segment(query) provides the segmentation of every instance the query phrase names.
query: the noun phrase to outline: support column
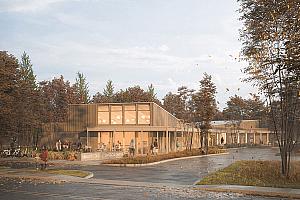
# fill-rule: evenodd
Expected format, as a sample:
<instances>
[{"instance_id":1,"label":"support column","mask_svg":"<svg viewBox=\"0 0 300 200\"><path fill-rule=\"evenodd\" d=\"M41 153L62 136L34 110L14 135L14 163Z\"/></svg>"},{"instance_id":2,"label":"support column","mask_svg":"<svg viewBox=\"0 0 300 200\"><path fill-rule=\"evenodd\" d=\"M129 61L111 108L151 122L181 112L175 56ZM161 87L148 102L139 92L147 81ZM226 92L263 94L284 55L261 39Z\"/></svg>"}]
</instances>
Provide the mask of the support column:
<instances>
[{"instance_id":1,"label":"support column","mask_svg":"<svg viewBox=\"0 0 300 200\"><path fill-rule=\"evenodd\" d=\"M97 149L100 149L101 145L101 136L99 131L98 133L98 137L97 140L98 138L97 143Z\"/></svg>"},{"instance_id":2,"label":"support column","mask_svg":"<svg viewBox=\"0 0 300 200\"><path fill-rule=\"evenodd\" d=\"M216 132L216 136L217 140L216 143L218 147L219 144L219 136L218 132Z\"/></svg>"},{"instance_id":3,"label":"support column","mask_svg":"<svg viewBox=\"0 0 300 200\"><path fill-rule=\"evenodd\" d=\"M125 151L125 132L123 131L122 145L123 147L122 146L123 150L123 154Z\"/></svg>"},{"instance_id":4,"label":"support column","mask_svg":"<svg viewBox=\"0 0 300 200\"><path fill-rule=\"evenodd\" d=\"M245 136L245 142L247 145L248 141L248 135L246 131Z\"/></svg>"},{"instance_id":5,"label":"support column","mask_svg":"<svg viewBox=\"0 0 300 200\"><path fill-rule=\"evenodd\" d=\"M88 130L86 131L87 135L87 144L86 144L88 148L89 144L89 134Z\"/></svg>"},{"instance_id":6,"label":"support column","mask_svg":"<svg viewBox=\"0 0 300 200\"><path fill-rule=\"evenodd\" d=\"M191 150L194 146L194 139L195 135L194 128L194 124L192 124L192 131L191 142L190 140L191 144Z\"/></svg>"},{"instance_id":7,"label":"support column","mask_svg":"<svg viewBox=\"0 0 300 200\"><path fill-rule=\"evenodd\" d=\"M256 133L253 133L253 141L254 139L253 144L257 143L256 142Z\"/></svg>"},{"instance_id":8,"label":"support column","mask_svg":"<svg viewBox=\"0 0 300 200\"><path fill-rule=\"evenodd\" d=\"M141 136L141 143L142 141L141 148L142 148L141 151L142 156L144 153L144 146L143 135L143 131L140 132Z\"/></svg>"},{"instance_id":9,"label":"support column","mask_svg":"<svg viewBox=\"0 0 300 200\"><path fill-rule=\"evenodd\" d=\"M177 131L175 127L174 138L175 144L174 142L175 146L174 149L176 153L177 149Z\"/></svg>"},{"instance_id":10,"label":"support column","mask_svg":"<svg viewBox=\"0 0 300 200\"><path fill-rule=\"evenodd\" d=\"M240 144L240 133L238 131L237 136L237 143Z\"/></svg>"},{"instance_id":11,"label":"support column","mask_svg":"<svg viewBox=\"0 0 300 200\"><path fill-rule=\"evenodd\" d=\"M260 133L260 144L263 144L262 133Z\"/></svg>"},{"instance_id":12,"label":"support column","mask_svg":"<svg viewBox=\"0 0 300 200\"><path fill-rule=\"evenodd\" d=\"M135 156L138 152L138 147L137 138L138 132L135 132L134 145L135 143Z\"/></svg>"},{"instance_id":13,"label":"support column","mask_svg":"<svg viewBox=\"0 0 300 200\"><path fill-rule=\"evenodd\" d=\"M269 133L266 133L267 135L266 134L267 138L267 145L269 145Z\"/></svg>"},{"instance_id":14,"label":"support column","mask_svg":"<svg viewBox=\"0 0 300 200\"><path fill-rule=\"evenodd\" d=\"M160 151L162 147L161 148L160 141L158 139L158 131L156 131L156 137L159 150Z\"/></svg>"},{"instance_id":15,"label":"support column","mask_svg":"<svg viewBox=\"0 0 300 200\"><path fill-rule=\"evenodd\" d=\"M169 153L170 149L170 133L167 129L166 133L166 137L167 149L167 153Z\"/></svg>"}]
</instances>

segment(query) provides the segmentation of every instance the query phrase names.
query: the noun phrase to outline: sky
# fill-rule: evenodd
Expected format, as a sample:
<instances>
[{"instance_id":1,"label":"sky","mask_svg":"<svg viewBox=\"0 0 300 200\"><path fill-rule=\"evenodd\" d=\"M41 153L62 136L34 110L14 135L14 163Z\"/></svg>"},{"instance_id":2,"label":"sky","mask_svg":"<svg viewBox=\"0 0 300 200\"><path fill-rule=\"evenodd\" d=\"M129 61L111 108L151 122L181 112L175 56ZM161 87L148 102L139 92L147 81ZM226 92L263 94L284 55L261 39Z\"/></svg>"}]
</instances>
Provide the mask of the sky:
<instances>
[{"instance_id":1,"label":"sky","mask_svg":"<svg viewBox=\"0 0 300 200\"><path fill-rule=\"evenodd\" d=\"M239 16L238 10L239 6L236 0L0 0L0 50L4 50L20 59L23 51L28 53L33 64L33 68L38 80L50 80L54 77L63 76L72 83L74 83L77 71L82 72L87 78L91 95L97 92L102 92L108 80L112 80L116 91L131 86L139 85L145 89L152 83L160 100L169 92L176 92L178 87L183 85L195 90L199 89L199 82L205 72L211 75L217 88L217 99L220 109L224 108L229 97L236 94L248 99L250 92L258 91L249 84L241 81L245 76L240 70L248 64L238 59L242 46L239 40L239 30L243 24L238 20Z\"/></svg>"}]
</instances>

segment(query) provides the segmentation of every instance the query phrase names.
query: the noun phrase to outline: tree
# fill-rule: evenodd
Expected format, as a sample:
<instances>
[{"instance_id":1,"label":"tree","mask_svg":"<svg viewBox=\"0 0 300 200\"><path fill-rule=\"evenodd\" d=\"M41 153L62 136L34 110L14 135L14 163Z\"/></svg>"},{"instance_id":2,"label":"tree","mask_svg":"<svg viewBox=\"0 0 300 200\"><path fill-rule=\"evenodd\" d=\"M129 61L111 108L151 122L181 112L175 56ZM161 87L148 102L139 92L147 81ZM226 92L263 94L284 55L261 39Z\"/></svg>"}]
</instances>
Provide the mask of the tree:
<instances>
[{"instance_id":1,"label":"tree","mask_svg":"<svg viewBox=\"0 0 300 200\"><path fill-rule=\"evenodd\" d=\"M44 81L40 82L41 95L40 97L42 101L43 111L43 115L41 116L44 123L55 122L65 122L67 118L68 106L68 104L76 103L78 99L77 98L76 93L73 87L70 86L70 82L64 80L63 76L58 77L60 78L53 78L53 80L49 81Z\"/></svg>"},{"instance_id":2,"label":"tree","mask_svg":"<svg viewBox=\"0 0 300 200\"><path fill-rule=\"evenodd\" d=\"M34 134L40 126L40 103L38 87L36 81L36 77L33 71L31 61L29 56L25 51L22 55L19 65L20 71L19 69L20 75L19 86L21 89L18 94L18 98L22 101L19 101L18 105L18 109L16 111L18 115L17 122L18 131L19 139L19 143L25 145L31 145L34 140Z\"/></svg>"},{"instance_id":3,"label":"tree","mask_svg":"<svg viewBox=\"0 0 300 200\"><path fill-rule=\"evenodd\" d=\"M141 87L137 85L137 86L132 87L128 87L128 88L124 90L119 90L121 91L117 92L115 98L116 102L122 103L127 102L147 102L151 101L151 97L150 97L149 93L145 92Z\"/></svg>"},{"instance_id":4,"label":"tree","mask_svg":"<svg viewBox=\"0 0 300 200\"><path fill-rule=\"evenodd\" d=\"M262 94L264 94L268 102L270 116L272 121L271 128L276 135L279 146L281 158L281 172L285 177L289 177L291 152L299 139L299 130L295 130L295 126L299 123L299 102L300 80L300 53L299 49L300 33L300 20L300 11L299 13L300 2L295 0L286 0L278 1L262 0L258 1L252 0L239 0L241 6L240 13L242 14L241 19L244 24L244 28L241 32L241 38L243 42L243 47L242 54L244 58L250 64L243 70L248 76L247 81L252 81L259 89Z\"/></svg>"},{"instance_id":5,"label":"tree","mask_svg":"<svg viewBox=\"0 0 300 200\"><path fill-rule=\"evenodd\" d=\"M237 134L239 130L240 126L242 120L245 119L246 107L246 103L244 99L241 97L236 95L232 97L231 96L229 101L227 101L227 106L223 111L224 116L227 121L226 125L230 127L232 129L231 134L231 143L237 143Z\"/></svg>"},{"instance_id":6,"label":"tree","mask_svg":"<svg viewBox=\"0 0 300 200\"><path fill-rule=\"evenodd\" d=\"M211 122L213 119L216 112L217 108L215 97L216 93L216 87L212 80L212 77L206 73L204 73L204 76L202 80L200 80L200 87L198 91L193 96L193 100L195 108L195 116L196 120L202 124L200 125L201 131L201 137L203 141L204 139L205 152L207 155L208 151L208 132L211 127Z\"/></svg>"},{"instance_id":7,"label":"tree","mask_svg":"<svg viewBox=\"0 0 300 200\"><path fill-rule=\"evenodd\" d=\"M13 55L9 55L6 51L0 51L0 108L1 106L0 117L1 139L5 137L14 137L17 133L17 126L16 128L17 120L17 115L16 110L20 100L18 97L20 91L19 82L20 78L19 67L17 59Z\"/></svg>"},{"instance_id":8,"label":"tree","mask_svg":"<svg viewBox=\"0 0 300 200\"><path fill-rule=\"evenodd\" d=\"M113 101L114 93L114 89L113 82L110 80L108 80L106 86L106 87L103 92L103 95L107 98L109 102L112 102Z\"/></svg>"},{"instance_id":9,"label":"tree","mask_svg":"<svg viewBox=\"0 0 300 200\"><path fill-rule=\"evenodd\" d=\"M193 120L192 98L192 96L194 91L193 89L189 89L185 86L178 87L177 94L174 94L170 92L164 97L163 107L169 112L176 117L184 121L185 122L192 122Z\"/></svg>"},{"instance_id":10,"label":"tree","mask_svg":"<svg viewBox=\"0 0 300 200\"><path fill-rule=\"evenodd\" d=\"M182 101L178 95L170 92L166 94L166 95L163 99L163 107L169 112L176 117L180 119L182 119L182 113L181 115L182 110L179 108L184 109L184 105Z\"/></svg>"},{"instance_id":11,"label":"tree","mask_svg":"<svg viewBox=\"0 0 300 200\"><path fill-rule=\"evenodd\" d=\"M90 99L89 93L88 84L86 80L86 77L82 74L84 73L77 72L77 76L76 81L74 85L75 91L78 99L78 103L83 103L85 104L89 103Z\"/></svg>"}]
</instances>

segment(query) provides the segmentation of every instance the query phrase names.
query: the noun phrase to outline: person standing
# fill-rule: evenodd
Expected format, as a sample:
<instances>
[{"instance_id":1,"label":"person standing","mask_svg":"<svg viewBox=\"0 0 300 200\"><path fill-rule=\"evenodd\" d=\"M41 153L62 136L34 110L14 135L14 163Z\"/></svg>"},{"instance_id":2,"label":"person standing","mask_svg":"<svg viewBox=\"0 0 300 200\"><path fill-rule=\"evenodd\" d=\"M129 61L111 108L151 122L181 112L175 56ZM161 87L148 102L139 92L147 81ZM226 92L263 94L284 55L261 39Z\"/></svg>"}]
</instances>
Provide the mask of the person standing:
<instances>
[{"instance_id":1,"label":"person standing","mask_svg":"<svg viewBox=\"0 0 300 200\"><path fill-rule=\"evenodd\" d=\"M153 151L154 155L157 155L158 153L158 142L156 138L153 144Z\"/></svg>"},{"instance_id":2,"label":"person standing","mask_svg":"<svg viewBox=\"0 0 300 200\"><path fill-rule=\"evenodd\" d=\"M135 154L135 144L134 139L131 139L130 145L129 148L129 155L132 156L130 155L134 156Z\"/></svg>"},{"instance_id":3,"label":"person standing","mask_svg":"<svg viewBox=\"0 0 300 200\"><path fill-rule=\"evenodd\" d=\"M42 162L41 165L41 170L42 170L46 169L48 158L48 151L46 147L47 146L43 146L42 151L40 155L40 158Z\"/></svg>"}]
</instances>

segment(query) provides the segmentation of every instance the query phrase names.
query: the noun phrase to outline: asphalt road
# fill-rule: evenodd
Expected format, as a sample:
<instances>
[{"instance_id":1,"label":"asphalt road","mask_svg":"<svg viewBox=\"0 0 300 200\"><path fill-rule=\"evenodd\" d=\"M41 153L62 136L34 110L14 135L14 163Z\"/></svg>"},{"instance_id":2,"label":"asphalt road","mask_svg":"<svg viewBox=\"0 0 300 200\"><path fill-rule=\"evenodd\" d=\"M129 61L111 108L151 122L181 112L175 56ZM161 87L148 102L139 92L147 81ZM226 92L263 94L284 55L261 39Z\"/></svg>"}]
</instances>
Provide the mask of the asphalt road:
<instances>
[{"instance_id":1,"label":"asphalt road","mask_svg":"<svg viewBox=\"0 0 300 200\"><path fill-rule=\"evenodd\" d=\"M208 192L190 189L191 188L168 188L168 187L159 189L155 188L119 186L113 186L98 184L80 184L76 183L52 184L29 182L23 182L18 180L2 179L0 181L0 200L30 200L34 199L53 200L64 200L71 199L90 200L99 199L128 200L126 199L143 200L153 199L162 200L197 199L201 200L214 199L223 199L228 200L232 199L241 200L248 200L252 199L265 200L274 200L279 198L256 197L230 193L224 193Z\"/></svg>"},{"instance_id":2,"label":"asphalt road","mask_svg":"<svg viewBox=\"0 0 300 200\"><path fill-rule=\"evenodd\" d=\"M227 193L207 192L193 189L192 184L209 173L224 167L238 160L277 160L281 157L274 155L278 153L278 149L270 148L249 148L245 149L231 149L229 155L222 155L173 161L149 167L137 167L133 168L129 167L90 166L79 166L75 167L83 170L92 171L95 178L110 180L123 180L137 182L165 183L166 187L156 188L133 186L120 186L100 184L66 183L61 184L45 183L38 182L4 178L0 179L0 199L10 200L31 199L115 199L194 199L236 199L240 200L257 199L265 200L278 198L259 197L239 194Z\"/></svg>"},{"instance_id":3,"label":"asphalt road","mask_svg":"<svg viewBox=\"0 0 300 200\"><path fill-rule=\"evenodd\" d=\"M279 160L281 156L276 156L278 149L272 148L245 148L241 149L230 149L228 155L220 155L197 158L193 158L184 160L179 160L173 161L151 166L139 167L126 167L96 166L87 166L75 167L78 169L90 171L94 173L94 178L97 178L111 180L122 180L140 182L162 183L166 183L182 185L191 185L208 174L217 170L225 167L238 160Z\"/></svg>"}]
</instances>

